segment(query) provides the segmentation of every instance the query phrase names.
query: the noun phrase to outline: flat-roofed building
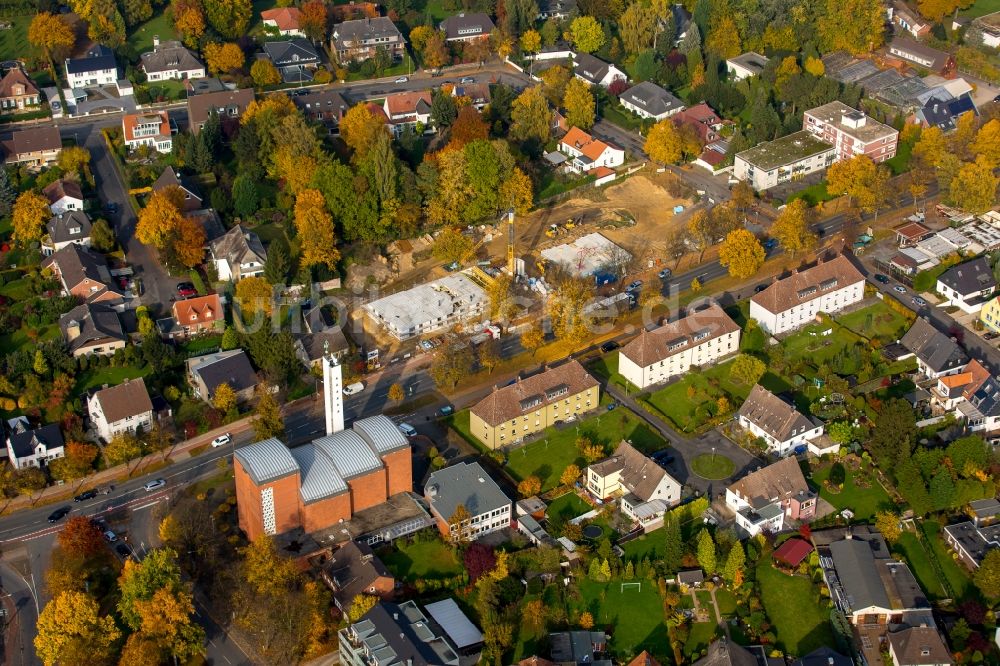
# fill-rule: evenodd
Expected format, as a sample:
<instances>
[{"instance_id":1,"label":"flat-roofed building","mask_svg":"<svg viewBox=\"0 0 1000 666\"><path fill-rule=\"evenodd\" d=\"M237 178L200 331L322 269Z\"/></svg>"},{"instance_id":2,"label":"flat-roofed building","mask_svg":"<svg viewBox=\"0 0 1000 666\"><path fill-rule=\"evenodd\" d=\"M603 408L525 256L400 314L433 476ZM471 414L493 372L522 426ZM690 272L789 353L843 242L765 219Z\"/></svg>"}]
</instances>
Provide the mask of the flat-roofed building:
<instances>
[{"instance_id":1,"label":"flat-roofed building","mask_svg":"<svg viewBox=\"0 0 1000 666\"><path fill-rule=\"evenodd\" d=\"M775 140L763 143L737 154L734 163L733 176L747 182L756 190L761 191L806 175L826 169L837 159L837 151L834 146L817 138L807 131L803 130Z\"/></svg>"},{"instance_id":2,"label":"flat-roofed building","mask_svg":"<svg viewBox=\"0 0 1000 666\"><path fill-rule=\"evenodd\" d=\"M893 157L896 152L898 136L897 130L867 116L864 112L856 110L839 101L834 101L805 112L803 118L803 128L824 142L832 144L837 150L837 159L849 159L858 155L865 155L878 164Z\"/></svg>"},{"instance_id":3,"label":"flat-roofed building","mask_svg":"<svg viewBox=\"0 0 1000 666\"><path fill-rule=\"evenodd\" d=\"M365 305L364 309L374 322L382 326L397 339L404 340L441 330L482 315L489 301L484 290L464 273L456 273L428 283L418 285L408 290L389 295Z\"/></svg>"}]
</instances>

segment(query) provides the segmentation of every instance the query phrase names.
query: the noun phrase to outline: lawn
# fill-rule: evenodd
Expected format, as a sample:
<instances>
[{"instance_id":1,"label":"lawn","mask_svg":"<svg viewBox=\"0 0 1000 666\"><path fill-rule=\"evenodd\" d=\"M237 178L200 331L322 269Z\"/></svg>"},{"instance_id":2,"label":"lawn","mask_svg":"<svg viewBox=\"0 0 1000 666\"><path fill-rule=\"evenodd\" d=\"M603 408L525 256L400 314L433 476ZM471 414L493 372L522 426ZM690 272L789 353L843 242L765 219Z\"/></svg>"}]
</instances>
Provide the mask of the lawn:
<instances>
[{"instance_id":1,"label":"lawn","mask_svg":"<svg viewBox=\"0 0 1000 666\"><path fill-rule=\"evenodd\" d=\"M786 204L796 199L803 199L811 206L815 206L823 202L833 200L837 196L830 194L827 190L827 184L825 180L821 182L807 187L793 194L786 200Z\"/></svg>"},{"instance_id":2,"label":"lawn","mask_svg":"<svg viewBox=\"0 0 1000 666\"><path fill-rule=\"evenodd\" d=\"M453 13L444 9L442 0L428 0L425 5L423 10L424 14L433 18L436 22L440 22Z\"/></svg>"},{"instance_id":3,"label":"lawn","mask_svg":"<svg viewBox=\"0 0 1000 666\"><path fill-rule=\"evenodd\" d=\"M735 595L729 590L722 588L717 588L715 592L716 600L719 610L723 617L731 616L735 614L737 607L737 600Z\"/></svg>"},{"instance_id":4,"label":"lawn","mask_svg":"<svg viewBox=\"0 0 1000 666\"><path fill-rule=\"evenodd\" d=\"M864 521L871 519L878 510L893 509L894 505L884 488L874 479L871 483L871 487L867 488L858 487L854 481L854 473L848 469L843 489L838 493L834 493L828 490L823 482L829 477L831 467L827 466L812 473L812 481L820 490L821 497L839 510L850 509L855 515L855 520Z\"/></svg>"},{"instance_id":5,"label":"lawn","mask_svg":"<svg viewBox=\"0 0 1000 666\"><path fill-rule=\"evenodd\" d=\"M976 0L972 7L960 11L959 14L964 17L974 18L998 11L1000 11L1000 0Z\"/></svg>"},{"instance_id":6,"label":"lawn","mask_svg":"<svg viewBox=\"0 0 1000 666\"><path fill-rule=\"evenodd\" d=\"M221 347L222 334L212 334L210 335L201 335L185 340L180 346L180 350L188 357L197 356L209 352L219 350Z\"/></svg>"},{"instance_id":7,"label":"lawn","mask_svg":"<svg viewBox=\"0 0 1000 666\"><path fill-rule=\"evenodd\" d=\"M605 101L601 106L601 114L602 118L626 130L633 131L641 129L644 125L643 120L625 109L615 102Z\"/></svg>"},{"instance_id":8,"label":"lawn","mask_svg":"<svg viewBox=\"0 0 1000 666\"><path fill-rule=\"evenodd\" d=\"M451 577L462 573L464 567L455 554L455 550L440 540L435 539L405 544L396 544L387 552L380 554L380 558L389 570L399 579L409 581L420 579L439 579Z\"/></svg>"},{"instance_id":9,"label":"lawn","mask_svg":"<svg viewBox=\"0 0 1000 666\"><path fill-rule=\"evenodd\" d=\"M53 324L40 329L39 334L36 338L29 338L24 327L17 330L12 333L0 335L0 352L5 354L14 352L25 346L33 346L39 342L55 340L60 337L60 331L58 325Z\"/></svg>"},{"instance_id":10,"label":"lawn","mask_svg":"<svg viewBox=\"0 0 1000 666\"><path fill-rule=\"evenodd\" d=\"M608 412L604 407L611 401L605 395L594 415L560 428L551 428L536 436L536 441L510 451L507 463L508 471L514 479L519 481L533 474L542 480L542 492L557 487L562 472L569 464L576 464L582 468L587 465L575 443L578 437L585 437L605 447L605 451L609 453L624 439L630 440L637 449L644 452L650 452L663 448L664 440L637 416L624 407Z\"/></svg>"},{"instance_id":11,"label":"lawn","mask_svg":"<svg viewBox=\"0 0 1000 666\"><path fill-rule=\"evenodd\" d=\"M976 594L970 574L961 564L957 562L941 536L942 525L936 521L926 520L919 523L927 539L926 543L930 546L930 552L937 560L941 567L945 579L956 595L956 600L963 600L968 597Z\"/></svg>"},{"instance_id":12,"label":"lawn","mask_svg":"<svg viewBox=\"0 0 1000 666\"><path fill-rule=\"evenodd\" d=\"M947 257L936 266L934 268L922 271L916 274L913 281L913 290L919 292L926 292L933 291L936 287L937 280L946 270L959 261L958 256Z\"/></svg>"},{"instance_id":13,"label":"lawn","mask_svg":"<svg viewBox=\"0 0 1000 666\"><path fill-rule=\"evenodd\" d=\"M909 170L909 166L913 148L915 141L898 141L897 145L896 154L894 157L886 161L886 165L891 169L894 175L899 175Z\"/></svg>"},{"instance_id":14,"label":"lawn","mask_svg":"<svg viewBox=\"0 0 1000 666\"><path fill-rule=\"evenodd\" d=\"M638 388L628 382L622 375L618 373L619 357L619 352L615 351L604 355L592 361L588 366L589 371L600 378L623 389L627 389L631 392L639 392Z\"/></svg>"},{"instance_id":15,"label":"lawn","mask_svg":"<svg viewBox=\"0 0 1000 666\"><path fill-rule=\"evenodd\" d=\"M929 558L930 557L920 540L912 532L904 532L893 549L900 551L923 589L932 600L940 600L950 596L945 590Z\"/></svg>"},{"instance_id":16,"label":"lawn","mask_svg":"<svg viewBox=\"0 0 1000 666\"><path fill-rule=\"evenodd\" d=\"M858 334L868 338L876 337L884 341L894 341L900 338L909 326L910 322L900 313L880 302L841 316L836 317L836 322Z\"/></svg>"},{"instance_id":17,"label":"lawn","mask_svg":"<svg viewBox=\"0 0 1000 666\"><path fill-rule=\"evenodd\" d=\"M73 397L79 396L89 390L106 384L110 386L121 384L127 379L134 379L149 374L152 370L148 365L140 368L132 366L126 367L109 367L89 369L77 375L77 381L72 393Z\"/></svg>"},{"instance_id":18,"label":"lawn","mask_svg":"<svg viewBox=\"0 0 1000 666\"><path fill-rule=\"evenodd\" d=\"M685 656L690 657L707 649L714 639L718 629L718 625L713 622L698 622L691 625L688 638L684 645L683 652Z\"/></svg>"},{"instance_id":19,"label":"lawn","mask_svg":"<svg viewBox=\"0 0 1000 666\"><path fill-rule=\"evenodd\" d=\"M129 46L138 54L153 49L153 36L158 36L162 43L169 40L176 40L177 36L172 22L164 10L140 26L130 30L127 39Z\"/></svg>"},{"instance_id":20,"label":"lawn","mask_svg":"<svg viewBox=\"0 0 1000 666\"><path fill-rule=\"evenodd\" d=\"M830 612L826 601L820 598L819 591L809 578L798 576L789 576L771 566L770 559L765 557L758 566L756 572L762 603L773 626L777 639L776 646L788 655L804 655L819 647L833 645L834 638L829 619Z\"/></svg>"},{"instance_id":21,"label":"lawn","mask_svg":"<svg viewBox=\"0 0 1000 666\"><path fill-rule=\"evenodd\" d=\"M662 602L654 582L646 580L633 582L641 582L641 590L631 585L622 590L620 580L602 583L584 579L578 581L579 597L568 602L572 610L570 617L577 616L585 610L592 612L597 627L607 626L611 629L610 652L617 657L633 656L644 650L648 650L656 656L662 656L668 644L667 629L663 621L663 609Z\"/></svg>"},{"instance_id":22,"label":"lawn","mask_svg":"<svg viewBox=\"0 0 1000 666\"><path fill-rule=\"evenodd\" d=\"M591 507L574 493L566 493L553 501L547 508L547 512L548 517L568 521L591 510Z\"/></svg>"},{"instance_id":23,"label":"lawn","mask_svg":"<svg viewBox=\"0 0 1000 666\"><path fill-rule=\"evenodd\" d=\"M6 17L2 19L13 24L10 29L0 31L0 60L14 60L26 57L25 48L28 43L27 38L28 27L34 15Z\"/></svg>"},{"instance_id":24,"label":"lawn","mask_svg":"<svg viewBox=\"0 0 1000 666\"><path fill-rule=\"evenodd\" d=\"M647 558L652 561L662 558L664 553L664 538L663 533L656 531L650 534L645 534L623 544L624 555L622 559L627 561L640 562L643 558Z\"/></svg>"},{"instance_id":25,"label":"lawn","mask_svg":"<svg viewBox=\"0 0 1000 666\"><path fill-rule=\"evenodd\" d=\"M538 193L536 199L536 203L561 194L565 193L593 182L596 178L591 175L585 175L573 178L559 174L555 174L550 170L545 170L542 175L541 180L537 187Z\"/></svg>"},{"instance_id":26,"label":"lawn","mask_svg":"<svg viewBox=\"0 0 1000 666\"><path fill-rule=\"evenodd\" d=\"M711 453L705 453L694 458L691 463L692 471L699 476L705 479L712 480L719 480L727 478L732 475L735 470L735 464L727 457L721 454Z\"/></svg>"}]
</instances>

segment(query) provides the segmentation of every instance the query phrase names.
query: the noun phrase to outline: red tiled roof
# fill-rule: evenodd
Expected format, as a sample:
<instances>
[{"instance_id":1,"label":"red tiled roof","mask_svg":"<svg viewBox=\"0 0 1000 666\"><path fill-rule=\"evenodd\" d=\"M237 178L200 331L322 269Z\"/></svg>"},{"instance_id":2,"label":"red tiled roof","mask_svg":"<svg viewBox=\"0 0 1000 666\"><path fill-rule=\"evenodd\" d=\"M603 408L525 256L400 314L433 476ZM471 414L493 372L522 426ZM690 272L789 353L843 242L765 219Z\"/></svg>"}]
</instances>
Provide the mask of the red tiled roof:
<instances>
[{"instance_id":1,"label":"red tiled roof","mask_svg":"<svg viewBox=\"0 0 1000 666\"><path fill-rule=\"evenodd\" d=\"M615 173L611 168L604 166L600 166L587 172L589 174L593 175L597 178L602 178Z\"/></svg>"},{"instance_id":2,"label":"red tiled roof","mask_svg":"<svg viewBox=\"0 0 1000 666\"><path fill-rule=\"evenodd\" d=\"M386 97L386 104L390 116L402 114L412 114L417 112L418 104L422 101L430 106L432 102L431 94L427 91L416 91L395 94Z\"/></svg>"},{"instance_id":3,"label":"red tiled roof","mask_svg":"<svg viewBox=\"0 0 1000 666\"><path fill-rule=\"evenodd\" d=\"M563 138L561 142L578 150L591 160L597 160L610 145L593 137L577 127L573 126Z\"/></svg>"},{"instance_id":4,"label":"red tiled roof","mask_svg":"<svg viewBox=\"0 0 1000 666\"><path fill-rule=\"evenodd\" d=\"M15 67L6 74L0 82L0 98L5 98L15 96L13 88L17 85L23 86L23 92L17 93L23 95L36 95L40 93L34 83L28 78L20 68Z\"/></svg>"},{"instance_id":5,"label":"red tiled roof","mask_svg":"<svg viewBox=\"0 0 1000 666\"><path fill-rule=\"evenodd\" d=\"M299 30L301 14L300 10L294 7L283 7L262 11L261 15L262 20L269 20L274 21L279 30Z\"/></svg>"},{"instance_id":6,"label":"red tiled roof","mask_svg":"<svg viewBox=\"0 0 1000 666\"><path fill-rule=\"evenodd\" d=\"M188 326L224 321L224 315L218 294L212 294L204 296L177 301L173 305L173 314L179 326Z\"/></svg>"},{"instance_id":7,"label":"red tiled roof","mask_svg":"<svg viewBox=\"0 0 1000 666\"><path fill-rule=\"evenodd\" d=\"M792 538L785 542L775 550L772 556L774 559L796 568L814 549L811 544L799 538Z\"/></svg>"},{"instance_id":8,"label":"red tiled roof","mask_svg":"<svg viewBox=\"0 0 1000 666\"><path fill-rule=\"evenodd\" d=\"M159 137L169 137L171 133L169 123L169 117L166 111L158 112L147 112L139 114L126 114L122 119L124 136L126 141L132 141L136 139L134 134L136 126L142 121L144 123L151 122L154 117L159 119Z\"/></svg>"},{"instance_id":9,"label":"red tiled roof","mask_svg":"<svg viewBox=\"0 0 1000 666\"><path fill-rule=\"evenodd\" d=\"M699 157L701 161L706 163L713 167L717 167L725 161L726 155L718 151L709 149L703 151Z\"/></svg>"},{"instance_id":10,"label":"red tiled roof","mask_svg":"<svg viewBox=\"0 0 1000 666\"><path fill-rule=\"evenodd\" d=\"M916 222L912 222L894 229L898 235L902 236L910 240L920 240L930 233L930 230L922 224Z\"/></svg>"}]
</instances>

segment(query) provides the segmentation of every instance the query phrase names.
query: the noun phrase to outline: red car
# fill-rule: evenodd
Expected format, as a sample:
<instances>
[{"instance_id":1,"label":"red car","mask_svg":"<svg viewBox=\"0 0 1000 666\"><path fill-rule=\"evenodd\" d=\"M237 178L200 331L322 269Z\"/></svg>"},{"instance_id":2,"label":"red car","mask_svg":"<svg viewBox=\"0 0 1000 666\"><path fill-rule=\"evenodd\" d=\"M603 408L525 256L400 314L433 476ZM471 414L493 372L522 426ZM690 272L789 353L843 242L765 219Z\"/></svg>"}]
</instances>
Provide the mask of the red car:
<instances>
[{"instance_id":1,"label":"red car","mask_svg":"<svg viewBox=\"0 0 1000 666\"><path fill-rule=\"evenodd\" d=\"M188 282L183 282L178 284L176 290L178 295L185 298L189 297L196 296L198 292L194 287L192 283Z\"/></svg>"}]
</instances>

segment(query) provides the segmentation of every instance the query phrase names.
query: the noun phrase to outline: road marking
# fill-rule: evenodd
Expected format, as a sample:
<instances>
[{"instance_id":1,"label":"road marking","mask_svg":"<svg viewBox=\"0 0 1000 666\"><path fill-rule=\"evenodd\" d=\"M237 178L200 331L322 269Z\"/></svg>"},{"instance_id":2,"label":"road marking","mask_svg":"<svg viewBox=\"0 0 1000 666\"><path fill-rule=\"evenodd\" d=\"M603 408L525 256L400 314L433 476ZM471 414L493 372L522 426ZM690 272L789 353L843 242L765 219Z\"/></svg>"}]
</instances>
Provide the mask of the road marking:
<instances>
[{"instance_id":1,"label":"road marking","mask_svg":"<svg viewBox=\"0 0 1000 666\"><path fill-rule=\"evenodd\" d=\"M154 506L159 503L163 499L158 499L158 500L145 504L131 508L132 511L136 511L140 510Z\"/></svg>"}]
</instances>

